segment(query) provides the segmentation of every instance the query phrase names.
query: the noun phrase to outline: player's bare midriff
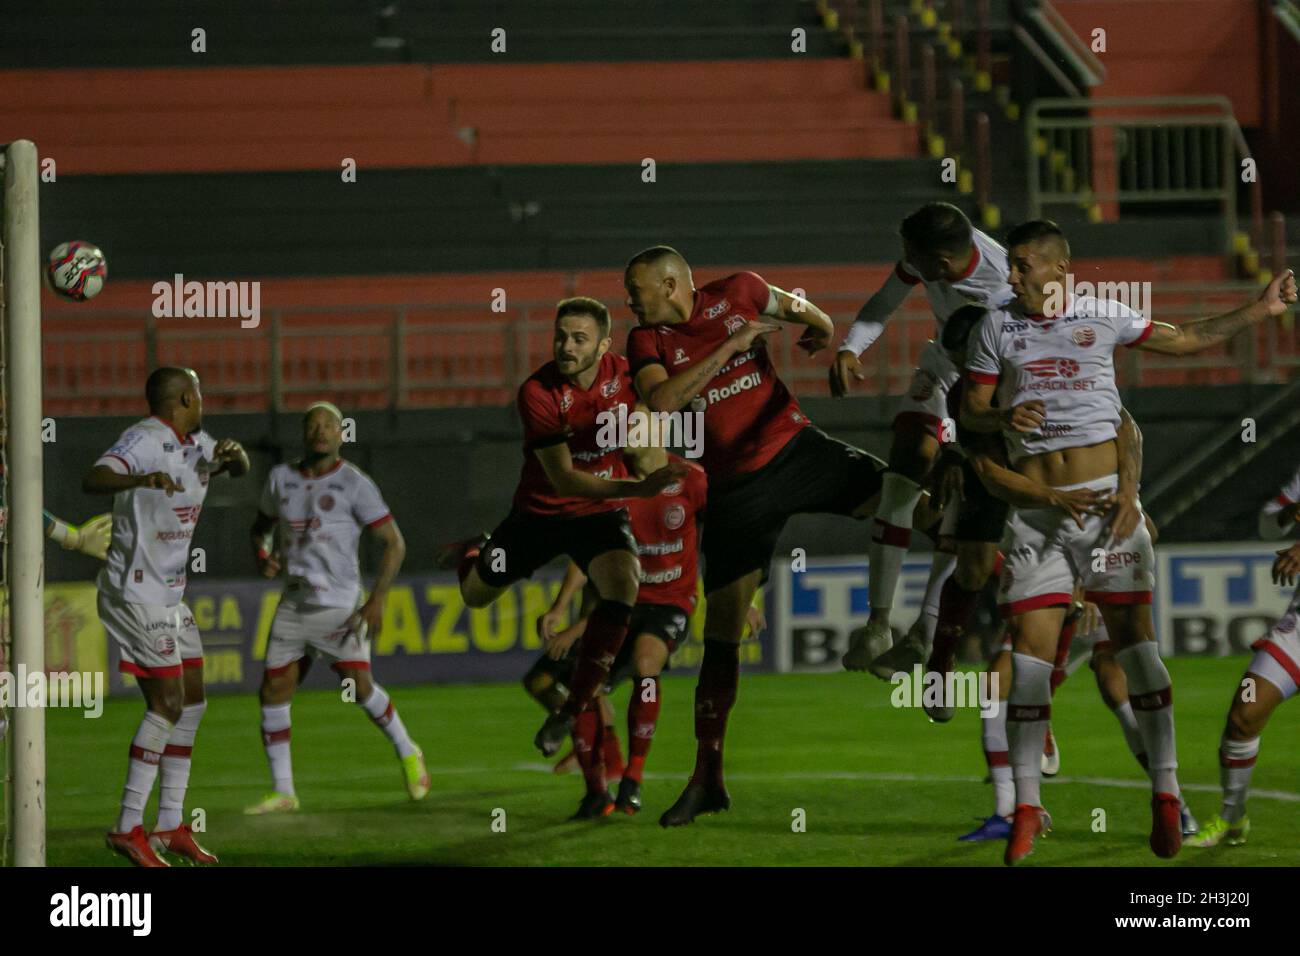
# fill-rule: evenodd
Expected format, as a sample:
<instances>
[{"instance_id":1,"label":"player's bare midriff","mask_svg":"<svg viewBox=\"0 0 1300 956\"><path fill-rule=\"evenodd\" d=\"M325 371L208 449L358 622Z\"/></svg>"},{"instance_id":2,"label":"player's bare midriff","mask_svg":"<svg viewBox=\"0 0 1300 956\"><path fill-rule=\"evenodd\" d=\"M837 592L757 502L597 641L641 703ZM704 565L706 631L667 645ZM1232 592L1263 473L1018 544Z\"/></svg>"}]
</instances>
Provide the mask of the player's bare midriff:
<instances>
[{"instance_id":1,"label":"player's bare midriff","mask_svg":"<svg viewBox=\"0 0 1300 956\"><path fill-rule=\"evenodd\" d=\"M1117 473L1118 467L1117 443L1114 438L1092 445L1053 450L1025 457L1015 464L1015 470L1027 477L1052 487L1059 487L1078 484Z\"/></svg>"}]
</instances>

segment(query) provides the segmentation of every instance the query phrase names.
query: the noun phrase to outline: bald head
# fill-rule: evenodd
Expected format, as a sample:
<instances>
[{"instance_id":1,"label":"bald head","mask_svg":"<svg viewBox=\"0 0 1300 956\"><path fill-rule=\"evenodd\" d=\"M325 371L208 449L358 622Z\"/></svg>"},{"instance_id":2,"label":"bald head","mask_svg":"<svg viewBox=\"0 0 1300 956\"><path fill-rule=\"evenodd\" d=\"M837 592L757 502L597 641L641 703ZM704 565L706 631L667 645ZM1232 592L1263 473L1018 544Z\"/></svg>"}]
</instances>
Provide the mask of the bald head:
<instances>
[{"instance_id":1,"label":"bald head","mask_svg":"<svg viewBox=\"0 0 1300 956\"><path fill-rule=\"evenodd\" d=\"M694 291L690 268L683 256L670 246L658 245L645 249L631 258L626 266L624 282L628 295L626 304L635 313L642 326L685 321L693 309Z\"/></svg>"},{"instance_id":2,"label":"bald head","mask_svg":"<svg viewBox=\"0 0 1300 956\"><path fill-rule=\"evenodd\" d=\"M202 403L198 375L191 369L166 365L155 370L148 377L145 390L147 403L152 414L169 422L182 434L186 434L202 426Z\"/></svg>"}]
</instances>

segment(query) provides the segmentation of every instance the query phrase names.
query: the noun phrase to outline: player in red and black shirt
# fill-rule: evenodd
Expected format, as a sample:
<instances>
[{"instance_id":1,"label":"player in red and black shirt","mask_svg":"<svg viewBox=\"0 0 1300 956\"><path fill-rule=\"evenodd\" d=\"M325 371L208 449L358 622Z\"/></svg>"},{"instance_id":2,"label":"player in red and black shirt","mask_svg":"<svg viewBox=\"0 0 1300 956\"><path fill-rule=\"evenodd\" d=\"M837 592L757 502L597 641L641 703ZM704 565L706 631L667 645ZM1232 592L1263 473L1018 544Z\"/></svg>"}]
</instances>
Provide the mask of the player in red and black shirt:
<instances>
[{"instance_id":1,"label":"player in red and black shirt","mask_svg":"<svg viewBox=\"0 0 1300 956\"><path fill-rule=\"evenodd\" d=\"M661 700L660 675L678 644L686 639L689 619L695 608L697 579L697 542L707 495L707 479L701 467L674 459L681 464L686 474L653 498L636 499L627 505L641 563L641 582L626 641L610 672L607 691L624 678L634 679L627 714L629 761L622 769L616 734L593 708L581 714L574 729L575 751L588 790L575 818L600 817L616 810L633 815L641 809L641 782L645 761L657 723ZM525 678L525 686L545 707L564 696L563 686L568 683L569 650L584 624L582 619L561 630L558 625L583 579L572 566L554 604L538 623L547 650ZM616 800L608 794L606 777L622 775Z\"/></svg>"},{"instance_id":2,"label":"player in red and black shirt","mask_svg":"<svg viewBox=\"0 0 1300 956\"><path fill-rule=\"evenodd\" d=\"M885 463L812 427L773 367L762 337L781 328L771 318L806 326L798 345L811 354L828 345L834 329L828 316L813 304L773 287L753 272L739 273L695 289L686 260L669 246L655 246L632 258L625 272L627 303L641 324L629 334L628 356L638 393L653 412L693 411L703 414L704 444L701 462L709 476L709 528L702 545L707 605L704 654L696 694L697 759L694 774L680 798L660 819L663 826L688 824L699 814L728 809L730 801L722 778L722 747L727 717L736 699L739 677L738 648L753 595L765 580L780 532L790 515L819 511L865 518L873 512Z\"/></svg>"},{"instance_id":3,"label":"player in red and black shirt","mask_svg":"<svg viewBox=\"0 0 1300 956\"><path fill-rule=\"evenodd\" d=\"M534 743L549 757L567 735L577 715L590 704L622 644L639 584L639 565L623 499L654 496L682 475L681 466L669 465L641 478L627 475L622 449L607 440L606 415L616 416L636 402L625 359L611 351L609 311L597 300L576 296L557 305L553 345L554 358L525 381L518 392L518 407L524 427L524 461L511 512L484 542L464 542L456 556L462 597L470 608L486 607L514 582L527 577L559 555L567 555L589 577L600 597L581 639L567 703L539 732Z\"/></svg>"}]
</instances>

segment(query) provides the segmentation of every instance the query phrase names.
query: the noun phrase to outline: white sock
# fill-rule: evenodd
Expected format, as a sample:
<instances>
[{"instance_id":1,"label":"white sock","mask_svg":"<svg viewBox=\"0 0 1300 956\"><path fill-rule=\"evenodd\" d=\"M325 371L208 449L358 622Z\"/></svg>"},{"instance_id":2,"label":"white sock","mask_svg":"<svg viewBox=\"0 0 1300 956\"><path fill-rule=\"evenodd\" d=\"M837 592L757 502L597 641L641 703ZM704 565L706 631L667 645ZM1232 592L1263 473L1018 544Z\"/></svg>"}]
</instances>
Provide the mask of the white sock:
<instances>
[{"instance_id":1,"label":"white sock","mask_svg":"<svg viewBox=\"0 0 1300 956\"><path fill-rule=\"evenodd\" d=\"M1221 782L1223 792L1222 817L1231 824L1239 822L1246 812L1246 802L1250 780L1260 746L1259 736L1242 742L1223 737L1220 748Z\"/></svg>"},{"instance_id":2,"label":"white sock","mask_svg":"<svg viewBox=\"0 0 1300 956\"><path fill-rule=\"evenodd\" d=\"M1144 771L1148 771L1146 754L1140 731L1130 702L1126 699L1112 708L1112 712L1120 724L1127 746Z\"/></svg>"},{"instance_id":3,"label":"white sock","mask_svg":"<svg viewBox=\"0 0 1300 956\"><path fill-rule=\"evenodd\" d=\"M1170 679L1154 641L1144 641L1119 651L1114 655L1127 676L1129 697L1148 760L1148 768L1154 791L1179 795L1174 718L1172 708L1172 692Z\"/></svg>"},{"instance_id":4,"label":"white sock","mask_svg":"<svg viewBox=\"0 0 1300 956\"><path fill-rule=\"evenodd\" d=\"M275 792L291 796L295 796L292 768L290 744L290 734L291 724L290 713L291 703L287 703L280 705L262 705L262 730L263 740L269 763Z\"/></svg>"},{"instance_id":5,"label":"white sock","mask_svg":"<svg viewBox=\"0 0 1300 956\"><path fill-rule=\"evenodd\" d=\"M1007 736L1007 700L997 701L997 710L991 717L981 718L982 743L994 791L996 815L1006 818L1013 814L1015 806L1015 789L1009 757L1009 748Z\"/></svg>"},{"instance_id":6,"label":"white sock","mask_svg":"<svg viewBox=\"0 0 1300 956\"><path fill-rule=\"evenodd\" d=\"M206 700L198 703L184 707L180 718L173 728L160 762L160 791L158 820L155 830L166 831L173 830L181 825L183 817L183 807L191 766L191 756L197 730L207 706Z\"/></svg>"},{"instance_id":7,"label":"white sock","mask_svg":"<svg viewBox=\"0 0 1300 956\"><path fill-rule=\"evenodd\" d=\"M891 608L903 560L909 547L913 513L922 493L920 485L905 476L891 471L884 474L879 504L876 510L868 552L869 601L873 611L880 609L886 612Z\"/></svg>"},{"instance_id":8,"label":"white sock","mask_svg":"<svg viewBox=\"0 0 1300 956\"><path fill-rule=\"evenodd\" d=\"M142 826L144 809L158 773L159 763L173 728L172 724L159 714L147 710L132 740L128 765L128 772L122 798L116 833L128 833L137 826Z\"/></svg>"},{"instance_id":9,"label":"white sock","mask_svg":"<svg viewBox=\"0 0 1300 956\"><path fill-rule=\"evenodd\" d=\"M1041 759L1045 735L1050 724L1051 696L1050 681L1053 664L1027 654L1013 653L1012 684L1008 700L1007 734L1017 803L1040 807Z\"/></svg>"},{"instance_id":10,"label":"white sock","mask_svg":"<svg viewBox=\"0 0 1300 956\"><path fill-rule=\"evenodd\" d=\"M361 705L372 720L385 734L393 744L399 758L404 758L418 749L410 737L389 697L382 688L375 682L370 696Z\"/></svg>"},{"instance_id":11,"label":"white sock","mask_svg":"<svg viewBox=\"0 0 1300 956\"><path fill-rule=\"evenodd\" d=\"M931 567L920 618L924 632L924 651L928 655L932 648L937 625L941 592L944 585L955 569L957 560L956 555L940 553L936 557Z\"/></svg>"}]
</instances>

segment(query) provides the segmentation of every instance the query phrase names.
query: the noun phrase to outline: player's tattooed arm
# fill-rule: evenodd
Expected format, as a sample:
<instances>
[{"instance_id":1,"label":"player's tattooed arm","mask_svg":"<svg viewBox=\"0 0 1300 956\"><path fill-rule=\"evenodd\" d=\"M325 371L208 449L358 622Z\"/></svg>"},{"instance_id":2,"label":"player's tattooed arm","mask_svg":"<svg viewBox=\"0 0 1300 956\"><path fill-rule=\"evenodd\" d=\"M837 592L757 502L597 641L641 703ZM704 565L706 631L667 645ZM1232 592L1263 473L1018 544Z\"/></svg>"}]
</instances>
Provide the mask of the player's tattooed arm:
<instances>
[{"instance_id":1,"label":"player's tattooed arm","mask_svg":"<svg viewBox=\"0 0 1300 956\"><path fill-rule=\"evenodd\" d=\"M1126 540L1136 529L1143 517L1138 502L1138 489L1142 465L1142 437L1136 423L1126 409L1121 408L1121 420L1117 439L1118 485L1115 497L1116 507L1110 521L1112 541L1117 542Z\"/></svg>"},{"instance_id":2,"label":"player's tattooed arm","mask_svg":"<svg viewBox=\"0 0 1300 956\"><path fill-rule=\"evenodd\" d=\"M178 491L184 491L184 487L164 472L156 472L140 475L122 474L105 465L95 465L83 479L82 492L89 495L113 495L119 492L136 488L147 488L165 491L168 496Z\"/></svg>"},{"instance_id":3,"label":"player's tattooed arm","mask_svg":"<svg viewBox=\"0 0 1300 956\"><path fill-rule=\"evenodd\" d=\"M575 469L567 443L561 442L534 449L555 492L560 496L599 499L638 497L652 497L686 473L686 467L679 463L670 463L641 479L625 479L605 478Z\"/></svg>"},{"instance_id":4,"label":"player's tattooed arm","mask_svg":"<svg viewBox=\"0 0 1300 956\"><path fill-rule=\"evenodd\" d=\"M810 355L829 345L834 335L834 323L826 313L807 299L792 295L775 286L769 285L770 293L769 303L763 314L791 323L805 325L807 329L796 344Z\"/></svg>"},{"instance_id":5,"label":"player's tattooed arm","mask_svg":"<svg viewBox=\"0 0 1300 956\"><path fill-rule=\"evenodd\" d=\"M1063 491L1038 482L1012 470L996 456L986 453L971 456L972 468L991 494L1015 507L1026 509L1056 508L1068 513L1081 529L1088 515L1105 515L1113 505L1113 498L1109 491L1083 488Z\"/></svg>"},{"instance_id":6,"label":"player's tattooed arm","mask_svg":"<svg viewBox=\"0 0 1300 956\"><path fill-rule=\"evenodd\" d=\"M1036 398L1007 409L996 407L992 403L997 383L978 382L969 378L963 391L960 416L962 425L974 432L992 433L1006 429L1022 432L1034 432L1045 422L1045 404Z\"/></svg>"},{"instance_id":7,"label":"player's tattooed arm","mask_svg":"<svg viewBox=\"0 0 1300 956\"><path fill-rule=\"evenodd\" d=\"M394 519L372 527L373 532L383 543L384 549L375 583L368 598L357 613L366 624L368 636L372 638L379 634L382 625L384 604L388 593L405 557L406 550L405 541Z\"/></svg>"},{"instance_id":8,"label":"player's tattooed arm","mask_svg":"<svg viewBox=\"0 0 1300 956\"><path fill-rule=\"evenodd\" d=\"M1278 274L1254 303L1221 315L1194 320L1175 326L1164 323L1153 323L1151 334L1135 347L1163 354L1178 355L1192 354L1226 342L1240 332L1274 316L1281 315L1297 302L1297 287L1293 270L1287 269Z\"/></svg>"},{"instance_id":9,"label":"player's tattooed arm","mask_svg":"<svg viewBox=\"0 0 1300 956\"><path fill-rule=\"evenodd\" d=\"M670 377L662 364L652 363L637 371L635 382L638 393L652 412L676 412L689 404L733 357L750 349L759 336L778 331L780 327L775 323L758 320L750 322L722 343L704 359L687 369Z\"/></svg>"}]
</instances>

